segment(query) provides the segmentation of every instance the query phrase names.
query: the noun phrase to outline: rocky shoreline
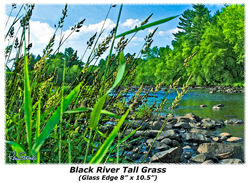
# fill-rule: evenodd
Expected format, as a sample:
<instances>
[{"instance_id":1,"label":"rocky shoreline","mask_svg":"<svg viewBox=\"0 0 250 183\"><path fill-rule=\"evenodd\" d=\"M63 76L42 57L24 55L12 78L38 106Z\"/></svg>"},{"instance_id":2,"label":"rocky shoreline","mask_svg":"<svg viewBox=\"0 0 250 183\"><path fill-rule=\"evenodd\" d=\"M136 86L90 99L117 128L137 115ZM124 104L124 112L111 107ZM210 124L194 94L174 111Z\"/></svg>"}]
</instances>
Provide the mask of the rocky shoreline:
<instances>
[{"instance_id":1,"label":"rocky shoreline","mask_svg":"<svg viewBox=\"0 0 250 183\"><path fill-rule=\"evenodd\" d=\"M189 90L194 89L206 89L209 91L207 92L212 94L217 92L218 93L244 93L244 87L240 87L226 86L208 86L210 87L202 86L197 86L193 87L190 87L188 88ZM129 90L129 92L135 92L140 88L137 86L132 86ZM154 86L143 86L142 91L145 92L151 89ZM169 89L166 87L162 87L161 86L160 91L166 91ZM179 87L180 90L183 87Z\"/></svg>"},{"instance_id":2,"label":"rocky shoreline","mask_svg":"<svg viewBox=\"0 0 250 183\"><path fill-rule=\"evenodd\" d=\"M239 137L235 137L226 132L219 133L215 130L224 126L225 125L239 125L243 124L243 120L235 118L230 119L225 121L212 119L212 118L203 118L192 113L189 113L183 116L176 116L171 115L165 116L159 116L156 121L135 120L130 124L130 128L125 131L124 137L139 127L141 127L130 139L135 139L142 136L142 141L135 141L125 148L127 158L133 162L140 163L151 147L151 149L146 160L147 163L170 163L191 164L195 163L206 164L216 163L217 164L239 164L244 163L244 150L241 146L243 139ZM164 125L160 134L156 137L162 126ZM105 131L103 127L100 131Z\"/></svg>"}]
</instances>

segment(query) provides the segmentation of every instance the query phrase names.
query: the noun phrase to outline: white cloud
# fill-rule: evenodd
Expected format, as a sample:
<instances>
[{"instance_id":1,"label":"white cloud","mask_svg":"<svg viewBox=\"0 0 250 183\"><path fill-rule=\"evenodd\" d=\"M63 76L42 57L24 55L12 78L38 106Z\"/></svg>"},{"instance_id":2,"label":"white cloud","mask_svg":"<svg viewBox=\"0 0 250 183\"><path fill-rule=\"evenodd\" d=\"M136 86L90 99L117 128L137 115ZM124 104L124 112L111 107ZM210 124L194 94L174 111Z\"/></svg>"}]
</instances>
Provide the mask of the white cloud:
<instances>
[{"instance_id":1,"label":"white cloud","mask_svg":"<svg viewBox=\"0 0 250 183\"><path fill-rule=\"evenodd\" d=\"M173 33L177 33L177 32L182 30L178 28L173 28L175 29L171 29L166 31L159 31L158 34L160 36L165 36L169 37L172 36Z\"/></svg>"},{"instance_id":2,"label":"white cloud","mask_svg":"<svg viewBox=\"0 0 250 183\"><path fill-rule=\"evenodd\" d=\"M151 33L156 29L149 28L148 31L150 33Z\"/></svg>"},{"instance_id":3,"label":"white cloud","mask_svg":"<svg viewBox=\"0 0 250 183\"><path fill-rule=\"evenodd\" d=\"M173 28L175 29L171 29L166 32L168 33L172 33L170 34L174 33L178 33L177 32L182 30L178 28L177 28Z\"/></svg>"},{"instance_id":4,"label":"white cloud","mask_svg":"<svg viewBox=\"0 0 250 183\"><path fill-rule=\"evenodd\" d=\"M164 31L160 31L159 30L158 35L163 36L164 36L165 32Z\"/></svg>"},{"instance_id":5,"label":"white cloud","mask_svg":"<svg viewBox=\"0 0 250 183\"><path fill-rule=\"evenodd\" d=\"M30 21L31 38L32 39L33 37L34 41L37 41L37 43L47 44L53 35L53 34L55 30L55 29L50 27L48 23L44 23L37 21Z\"/></svg>"},{"instance_id":6,"label":"white cloud","mask_svg":"<svg viewBox=\"0 0 250 183\"><path fill-rule=\"evenodd\" d=\"M90 24L87 26L82 26L81 31L84 32L92 32L92 33L96 32L100 32L101 29L103 25L104 21L101 21L101 22L94 24ZM108 19L107 19L105 23L104 27L106 30L110 30L114 28L115 27L115 23L112 20Z\"/></svg>"},{"instance_id":7,"label":"white cloud","mask_svg":"<svg viewBox=\"0 0 250 183\"><path fill-rule=\"evenodd\" d=\"M144 38L133 37L131 41L144 41Z\"/></svg>"},{"instance_id":8,"label":"white cloud","mask_svg":"<svg viewBox=\"0 0 250 183\"><path fill-rule=\"evenodd\" d=\"M135 25L139 26L141 22L140 23L139 19L127 19L126 22L125 22L120 25L130 27L132 27L130 28L135 27Z\"/></svg>"}]
</instances>

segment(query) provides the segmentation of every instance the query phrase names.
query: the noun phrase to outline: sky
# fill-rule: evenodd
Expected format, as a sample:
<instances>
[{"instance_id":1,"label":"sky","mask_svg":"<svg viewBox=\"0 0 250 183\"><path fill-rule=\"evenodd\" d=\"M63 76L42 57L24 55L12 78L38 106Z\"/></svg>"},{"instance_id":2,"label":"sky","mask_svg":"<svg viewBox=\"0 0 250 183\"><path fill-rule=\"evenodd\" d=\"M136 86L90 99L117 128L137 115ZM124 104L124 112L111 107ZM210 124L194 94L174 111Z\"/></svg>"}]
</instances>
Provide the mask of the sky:
<instances>
[{"instance_id":1,"label":"sky","mask_svg":"<svg viewBox=\"0 0 250 183\"><path fill-rule=\"evenodd\" d=\"M200 166L184 165L177 166L173 165L167 165L167 174L158 175L157 181L163 182L168 176L168 180L178 182L198 182L187 178L195 172L196 180L201 180L204 182L211 182L212 178L218 180L218 182L235 182L239 181L238 174L248 176L249 164L247 160L244 165L240 166L233 170L234 173L227 173L232 171L232 166L223 166L223 171L221 166L205 166L200 169ZM83 18L86 18L84 29L77 35L73 36L65 43L66 47L70 46L77 50L80 56L86 47L86 42L89 37L92 36L106 15L109 6L108 4L96 5L75 5L69 4L68 9L68 16L65 22L65 26L63 32L66 34L70 27ZM54 31L53 25L57 23L61 16L61 12L64 6L63 4L36 4L31 21L32 28L31 39L33 43L32 53L37 54L42 52L48 42ZM175 15L181 14L187 9L192 8L192 4L175 4L172 6L165 4L151 6L143 4L135 6L124 4L121 16L121 23L118 29L118 33L129 30L133 27L134 24L142 21L153 12L153 15L149 22ZM4 168L3 179L7 178L9 183L17 180L8 178L13 176L13 172L15 172L15 176L27 183L37 181L38 172L43 172L47 176L39 176L40 182L49 178L50 182L63 180L63 182L72 182L72 178L76 180L77 176L73 177L71 174L63 173L63 177L54 175L62 175L62 172L68 171L68 166L51 166L47 165L39 166L25 166L25 168L21 168L17 166L4 166L4 160L4 158L0 158L0 163ZM178 18L167 23L160 25L158 30L154 37L154 41L153 45L163 46L170 45L173 38L170 32L176 31L179 20ZM0 119L5 120L4 106L5 96L4 92L5 84L5 67L3 61L1 66L0 79L1 93L0 98L1 102L0 107L1 111L0 115ZM1 31L2 36L7 33L3 28L10 10L10 6L5 3L12 3L11 1L1 0L0 12L1 14L0 22L2 26ZM127 47L126 52L136 52L141 49L143 43L142 40L148 33L148 29L146 29L136 36L138 37L132 42L131 47ZM249 86L248 81L249 81L248 72L245 72L246 91L245 100L245 110L249 108L250 103L248 99ZM119 9L119 5L110 12L110 21L108 25L115 24ZM212 14L223 7L223 4L206 4ZM211 0L205 3L241 3L235 0L217 1ZM2 61L4 57L3 51L5 47L6 43L1 35ZM204 172L213 172L213 175L204 180ZM159 3L186 3L183 1L161 1ZM247 20L250 20L246 5L246 31L248 28ZM39 1L39 3L59 3L53 0L49 1ZM60 0L60 2L72 2L76 3L76 0ZM250 119L249 113L245 112L245 120ZM4 138L0 138L1 147L4 147ZM249 130L249 125L245 125L245 135ZM134 3L139 2L134 0L128 0L125 2ZM0 136L4 137L4 130L1 130ZM247 48L247 40L249 36L246 36L245 48ZM4 156L4 151L0 151L0 157ZM249 146L245 146L246 152L249 152ZM246 71L249 64L245 61ZM2 129L5 129L5 124L2 123ZM150 1L158 4L158 0ZM159 167L159 165L151 165L151 167ZM84 1L92 4L94 1ZM248 57L248 53L246 50L246 60ZM143 2L149 3L149 1L145 0ZM14 2L24 2L20 0ZM17 13L17 8L13 13ZM250 2L245 0L243 3ZM30 175L26 176L28 171ZM246 136L246 141L249 136ZM187 1L191 3L191 0ZM24 1L28 2L29 0Z\"/></svg>"},{"instance_id":2,"label":"sky","mask_svg":"<svg viewBox=\"0 0 250 183\"><path fill-rule=\"evenodd\" d=\"M60 51L64 52L65 48L72 47L73 49L78 51L78 56L81 57L85 51L89 38L97 32L99 33L111 4L69 4L68 5L67 15L62 32L65 38L70 32L70 28L83 19L86 19L79 33L73 33L61 48ZM183 14L184 11L188 9L192 9L192 4L124 4L123 7L117 32L117 35L128 30L132 29L143 21L153 12L153 16L149 19L149 23L154 21L173 16ZM31 51L34 55L42 55L42 51L48 43L55 30L54 24L57 24L62 16L62 9L64 9L65 4L43 4L36 4L30 21L30 25L31 35L30 40L33 45ZM158 29L153 38L154 42L151 46L165 47L168 45L172 48L171 43L174 38L173 34L180 30L177 28L180 16L159 26L158 24ZM144 43L144 38L157 27L157 26L149 28L139 32L136 35L128 45L124 51L124 53L138 53L141 49ZM120 6L118 3L117 6L111 9L105 24L105 30L99 41L99 43L104 39L115 26ZM206 4L206 7L210 10L212 16L218 10L225 6L223 4ZM15 10L14 9L8 22L8 24L5 28L5 33L22 5L20 2ZM5 11L4 16L6 22L11 10L11 4L5 4ZM54 48L59 45L60 32L62 31L58 31ZM15 27L16 31L20 23L18 22ZM10 43L5 40L5 47ZM103 57L104 59L108 53L107 50ZM132 34L126 37L131 38ZM88 55L90 50L85 54ZM86 57L82 60L85 61Z\"/></svg>"}]
</instances>

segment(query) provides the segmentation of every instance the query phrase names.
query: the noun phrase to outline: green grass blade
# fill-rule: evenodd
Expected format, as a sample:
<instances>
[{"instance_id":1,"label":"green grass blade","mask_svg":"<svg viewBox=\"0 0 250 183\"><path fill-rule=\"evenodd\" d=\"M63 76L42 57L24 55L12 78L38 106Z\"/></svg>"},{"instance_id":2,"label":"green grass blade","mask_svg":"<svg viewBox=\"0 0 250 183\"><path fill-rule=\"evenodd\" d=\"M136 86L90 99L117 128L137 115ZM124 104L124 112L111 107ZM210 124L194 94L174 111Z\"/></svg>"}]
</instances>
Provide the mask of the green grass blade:
<instances>
[{"instance_id":1,"label":"green grass blade","mask_svg":"<svg viewBox=\"0 0 250 183\"><path fill-rule=\"evenodd\" d=\"M61 113L61 106L59 106L55 112L54 112L52 116L48 121L46 125L38 138L32 148L32 155L34 155L38 152L40 148L48 137L49 135L60 119ZM80 90L80 85L81 87L82 82L77 86L76 86L64 100L63 105L63 113L67 108L68 106L76 95L79 90Z\"/></svg>"},{"instance_id":2,"label":"green grass blade","mask_svg":"<svg viewBox=\"0 0 250 183\"><path fill-rule=\"evenodd\" d=\"M73 113L77 113L84 112L89 110L93 110L93 108L83 107L79 108L78 108L67 111L64 113L70 113L68 114ZM106 110L101 110L101 114L104 114L111 117L115 117L115 118L119 119L122 117L117 115L116 114Z\"/></svg>"},{"instance_id":3,"label":"green grass blade","mask_svg":"<svg viewBox=\"0 0 250 183\"><path fill-rule=\"evenodd\" d=\"M69 163L71 163L72 162L71 149L70 137L68 137L68 141L69 147L68 145L69 150L68 151L68 155Z\"/></svg>"},{"instance_id":4,"label":"green grass blade","mask_svg":"<svg viewBox=\"0 0 250 183\"><path fill-rule=\"evenodd\" d=\"M118 38L132 33L137 32L144 29L154 26L167 22L179 16L178 14L177 16L173 16L168 18L166 18L150 23L139 27L125 32L116 36L115 38Z\"/></svg>"},{"instance_id":5,"label":"green grass blade","mask_svg":"<svg viewBox=\"0 0 250 183\"><path fill-rule=\"evenodd\" d=\"M20 155L24 156L28 156L27 155L25 151L21 145L15 142L11 141L6 141L6 143L10 144L13 150L14 151L15 151L15 156L19 158L19 154L20 152L21 153L23 154L20 154ZM30 160L17 160L16 162L19 164L28 163L30 163ZM12 157L14 154L12 153L11 153ZM21 152L25 152L23 153Z\"/></svg>"},{"instance_id":6,"label":"green grass blade","mask_svg":"<svg viewBox=\"0 0 250 183\"><path fill-rule=\"evenodd\" d=\"M97 126L99 121L102 108L105 102L105 100L107 96L107 94L103 96L97 101L97 102L94 106L93 110L92 110L90 119L89 126L92 130L95 130Z\"/></svg>"},{"instance_id":7,"label":"green grass blade","mask_svg":"<svg viewBox=\"0 0 250 183\"><path fill-rule=\"evenodd\" d=\"M89 139L85 137L83 137L83 140L87 142L87 143L91 143L90 144L93 148L98 149L96 145L95 145L91 142L89 142Z\"/></svg>"},{"instance_id":8,"label":"green grass blade","mask_svg":"<svg viewBox=\"0 0 250 183\"><path fill-rule=\"evenodd\" d=\"M26 52L26 42L24 37L24 110L25 114L24 115L26 127L27 136L27 140L29 149L29 156L31 156L31 146L32 148L31 140L32 136L31 138L32 132L31 133L32 121L32 109L31 96L31 92L29 80L28 64L28 60ZM24 30L24 35L25 33L25 28ZM25 38L25 35L24 36Z\"/></svg>"},{"instance_id":9,"label":"green grass blade","mask_svg":"<svg viewBox=\"0 0 250 183\"><path fill-rule=\"evenodd\" d=\"M120 142L123 143L124 142L130 137L136 133L136 131L140 129L142 127L138 127L138 128L134 130L129 134L123 138Z\"/></svg>"},{"instance_id":10,"label":"green grass blade","mask_svg":"<svg viewBox=\"0 0 250 183\"><path fill-rule=\"evenodd\" d=\"M120 128L128 114L130 110L129 108L119 121L117 125L114 128L108 137L98 151L96 152L95 156L91 159L90 163L100 163L107 152L109 148L114 140L117 134L120 129Z\"/></svg>"},{"instance_id":11,"label":"green grass blade","mask_svg":"<svg viewBox=\"0 0 250 183\"><path fill-rule=\"evenodd\" d=\"M41 99L39 99L38 104L37 114L36 129L36 140L37 140L40 134L40 118L41 104ZM40 151L38 151L37 154L37 159L36 163L38 163L39 165L40 161Z\"/></svg>"},{"instance_id":12,"label":"green grass blade","mask_svg":"<svg viewBox=\"0 0 250 183\"><path fill-rule=\"evenodd\" d=\"M118 71L115 81L113 85L106 93L107 94L111 92L119 83L123 77L123 76L125 72L125 67L126 67L124 55L123 51L121 52L120 53L119 57L120 63L118 69Z\"/></svg>"},{"instance_id":13,"label":"green grass blade","mask_svg":"<svg viewBox=\"0 0 250 183\"><path fill-rule=\"evenodd\" d=\"M107 72L110 58L111 58L113 48L115 40L116 33L118 28L120 18L123 5L124 4L121 4L119 12L117 19L115 30L113 38L111 45L110 50L106 64L105 69L105 70L103 78L101 87L99 95L100 95L101 97L102 93L104 86Z\"/></svg>"}]
</instances>

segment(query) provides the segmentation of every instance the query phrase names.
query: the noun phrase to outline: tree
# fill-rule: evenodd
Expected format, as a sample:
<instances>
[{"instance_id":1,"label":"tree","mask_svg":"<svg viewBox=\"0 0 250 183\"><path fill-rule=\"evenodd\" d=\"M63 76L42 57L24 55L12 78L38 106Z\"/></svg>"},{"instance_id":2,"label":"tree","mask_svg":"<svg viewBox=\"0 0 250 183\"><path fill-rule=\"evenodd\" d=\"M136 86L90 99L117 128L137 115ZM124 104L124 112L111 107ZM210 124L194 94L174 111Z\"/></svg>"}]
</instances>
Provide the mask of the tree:
<instances>
[{"instance_id":1,"label":"tree","mask_svg":"<svg viewBox=\"0 0 250 183\"><path fill-rule=\"evenodd\" d=\"M236 54L237 54L237 58L239 63L243 63L244 61L244 12L245 8L244 5L238 4L234 4L229 6L224 7L222 12L218 18L218 24L222 27L225 38L227 40L233 45L233 48Z\"/></svg>"}]
</instances>

